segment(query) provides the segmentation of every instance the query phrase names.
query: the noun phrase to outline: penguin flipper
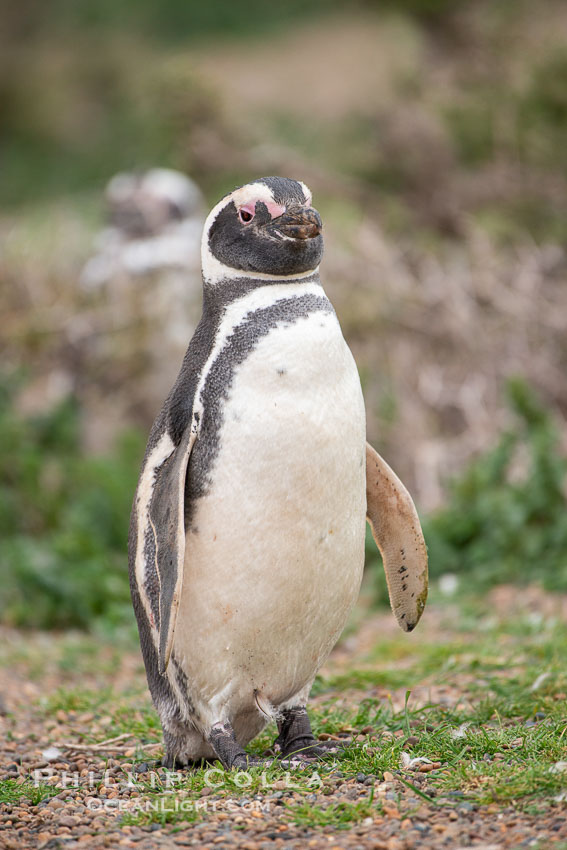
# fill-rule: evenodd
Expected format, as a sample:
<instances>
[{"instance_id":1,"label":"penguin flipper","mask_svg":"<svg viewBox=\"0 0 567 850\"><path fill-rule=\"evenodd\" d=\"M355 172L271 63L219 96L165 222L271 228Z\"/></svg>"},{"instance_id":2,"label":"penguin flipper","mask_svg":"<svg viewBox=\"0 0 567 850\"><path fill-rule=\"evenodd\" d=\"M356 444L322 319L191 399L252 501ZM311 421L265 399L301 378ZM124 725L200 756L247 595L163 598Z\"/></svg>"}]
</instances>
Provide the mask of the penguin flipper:
<instances>
[{"instance_id":1,"label":"penguin flipper","mask_svg":"<svg viewBox=\"0 0 567 850\"><path fill-rule=\"evenodd\" d=\"M159 673L163 675L167 668L172 648L177 614L182 589L185 542L185 483L188 463L197 434L197 426L191 419L176 447L166 429L147 458L140 481L136 499L139 543L136 558L136 576L141 592L145 590L146 597L151 597L153 587L154 606L149 605L149 619L157 638L156 643Z\"/></svg>"},{"instance_id":2,"label":"penguin flipper","mask_svg":"<svg viewBox=\"0 0 567 850\"><path fill-rule=\"evenodd\" d=\"M418 515L411 496L399 478L368 442L366 448L366 470L367 516L373 536L382 556L392 610L401 628L406 631L412 631L418 623L426 602L428 583L428 566L427 551Z\"/></svg>"}]
</instances>

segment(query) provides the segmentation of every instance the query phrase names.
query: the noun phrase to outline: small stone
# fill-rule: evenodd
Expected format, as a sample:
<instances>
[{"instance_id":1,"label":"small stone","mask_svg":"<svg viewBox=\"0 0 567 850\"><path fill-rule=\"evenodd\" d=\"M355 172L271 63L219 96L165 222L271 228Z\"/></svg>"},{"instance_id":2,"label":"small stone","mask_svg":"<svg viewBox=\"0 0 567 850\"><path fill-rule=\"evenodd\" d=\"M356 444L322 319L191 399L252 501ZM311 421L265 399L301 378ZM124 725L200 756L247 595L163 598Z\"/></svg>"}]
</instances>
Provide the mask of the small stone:
<instances>
[{"instance_id":1,"label":"small stone","mask_svg":"<svg viewBox=\"0 0 567 850\"><path fill-rule=\"evenodd\" d=\"M388 771L384 771L383 777L384 781L389 782L393 781L394 777L392 773Z\"/></svg>"},{"instance_id":2,"label":"small stone","mask_svg":"<svg viewBox=\"0 0 567 850\"><path fill-rule=\"evenodd\" d=\"M359 783L364 783L367 777L366 776L364 773L358 773L356 777L356 781Z\"/></svg>"},{"instance_id":3,"label":"small stone","mask_svg":"<svg viewBox=\"0 0 567 850\"><path fill-rule=\"evenodd\" d=\"M69 815L59 817L59 824L62 826L69 827L71 828L78 825L79 821L77 817Z\"/></svg>"},{"instance_id":4,"label":"small stone","mask_svg":"<svg viewBox=\"0 0 567 850\"><path fill-rule=\"evenodd\" d=\"M420 773L428 773L441 767L441 762L431 762L433 763L428 763L420 765L418 769Z\"/></svg>"},{"instance_id":5,"label":"small stone","mask_svg":"<svg viewBox=\"0 0 567 850\"><path fill-rule=\"evenodd\" d=\"M385 800L383 804L384 812L387 818L391 818L400 819L401 816L396 803L389 800Z\"/></svg>"},{"instance_id":6,"label":"small stone","mask_svg":"<svg viewBox=\"0 0 567 850\"><path fill-rule=\"evenodd\" d=\"M413 829L414 829L420 833L424 834L429 832L430 830L430 826L426 824L419 823L415 823L417 824L414 824Z\"/></svg>"}]
</instances>

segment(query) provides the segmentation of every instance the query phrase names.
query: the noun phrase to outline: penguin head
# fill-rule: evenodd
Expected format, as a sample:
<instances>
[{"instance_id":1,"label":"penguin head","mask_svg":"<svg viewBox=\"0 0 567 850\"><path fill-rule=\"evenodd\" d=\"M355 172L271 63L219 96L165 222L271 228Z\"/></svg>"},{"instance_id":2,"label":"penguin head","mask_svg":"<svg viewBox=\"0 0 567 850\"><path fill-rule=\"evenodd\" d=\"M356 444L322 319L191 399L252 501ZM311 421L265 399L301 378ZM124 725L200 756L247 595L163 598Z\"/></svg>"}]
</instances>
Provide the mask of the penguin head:
<instances>
[{"instance_id":1,"label":"penguin head","mask_svg":"<svg viewBox=\"0 0 567 850\"><path fill-rule=\"evenodd\" d=\"M205 283L214 283L223 279L239 277L295 279L310 275L318 268L323 251L322 222L319 214L311 205L311 193L304 183L282 177L265 177L240 187L227 195L213 208L205 223L202 244L202 264Z\"/></svg>"}]
</instances>

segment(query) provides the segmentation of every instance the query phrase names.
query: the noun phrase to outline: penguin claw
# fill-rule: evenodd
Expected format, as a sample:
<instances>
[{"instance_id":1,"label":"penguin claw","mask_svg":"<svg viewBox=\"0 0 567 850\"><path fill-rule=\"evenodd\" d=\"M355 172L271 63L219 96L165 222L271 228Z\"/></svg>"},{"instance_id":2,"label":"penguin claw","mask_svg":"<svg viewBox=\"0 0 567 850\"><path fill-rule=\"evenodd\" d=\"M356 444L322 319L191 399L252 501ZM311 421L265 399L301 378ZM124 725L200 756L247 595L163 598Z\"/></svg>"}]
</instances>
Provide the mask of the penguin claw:
<instances>
[{"instance_id":1,"label":"penguin claw","mask_svg":"<svg viewBox=\"0 0 567 850\"><path fill-rule=\"evenodd\" d=\"M296 752L289 754L301 759L314 761L315 760L331 756L336 756L340 754L345 746L323 747L316 743Z\"/></svg>"},{"instance_id":2,"label":"penguin claw","mask_svg":"<svg viewBox=\"0 0 567 850\"><path fill-rule=\"evenodd\" d=\"M285 749L281 749L280 745L276 744L274 749L279 750L283 758L296 757L294 758L315 760L329 756L337 755L343 751L345 747L349 742L337 741L320 741L314 738L308 739L304 739L300 744L296 741L288 745Z\"/></svg>"},{"instance_id":3,"label":"penguin claw","mask_svg":"<svg viewBox=\"0 0 567 850\"><path fill-rule=\"evenodd\" d=\"M230 769L246 770L252 768L258 767L266 769L277 768L281 768L287 770L306 770L316 760L313 758L303 758L296 754L290 757L281 758L277 756L267 757L260 757L250 756L244 753L236 755L228 768L225 765L225 769Z\"/></svg>"}]
</instances>

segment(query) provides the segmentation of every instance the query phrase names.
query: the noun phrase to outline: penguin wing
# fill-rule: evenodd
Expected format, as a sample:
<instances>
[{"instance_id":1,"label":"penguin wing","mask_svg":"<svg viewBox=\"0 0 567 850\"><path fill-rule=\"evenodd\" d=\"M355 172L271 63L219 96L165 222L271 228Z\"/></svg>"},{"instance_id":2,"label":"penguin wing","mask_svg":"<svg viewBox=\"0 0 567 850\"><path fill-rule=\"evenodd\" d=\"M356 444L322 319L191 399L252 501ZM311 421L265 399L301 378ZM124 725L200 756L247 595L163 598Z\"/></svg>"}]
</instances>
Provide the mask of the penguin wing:
<instances>
[{"instance_id":1,"label":"penguin wing","mask_svg":"<svg viewBox=\"0 0 567 850\"><path fill-rule=\"evenodd\" d=\"M399 478L371 445L366 443L366 470L367 516L374 539L381 553L388 586L391 607L401 628L406 631L412 631L418 623L426 602L428 583L428 566L427 551L418 515L411 496Z\"/></svg>"},{"instance_id":2,"label":"penguin wing","mask_svg":"<svg viewBox=\"0 0 567 850\"><path fill-rule=\"evenodd\" d=\"M148 601L146 608L152 631L157 634L158 665L160 674L165 674L171 652L178 608L182 589L185 540L184 506L185 500L185 482L188 463L198 430L198 420L194 416L185 429L177 446L165 430L148 456L139 483L137 497L138 540L136 556L136 576L139 589Z\"/></svg>"}]
</instances>

